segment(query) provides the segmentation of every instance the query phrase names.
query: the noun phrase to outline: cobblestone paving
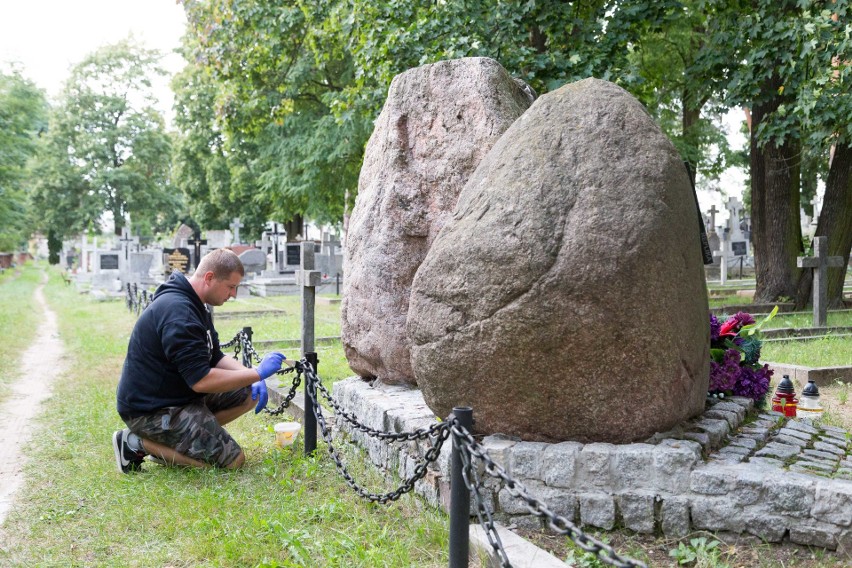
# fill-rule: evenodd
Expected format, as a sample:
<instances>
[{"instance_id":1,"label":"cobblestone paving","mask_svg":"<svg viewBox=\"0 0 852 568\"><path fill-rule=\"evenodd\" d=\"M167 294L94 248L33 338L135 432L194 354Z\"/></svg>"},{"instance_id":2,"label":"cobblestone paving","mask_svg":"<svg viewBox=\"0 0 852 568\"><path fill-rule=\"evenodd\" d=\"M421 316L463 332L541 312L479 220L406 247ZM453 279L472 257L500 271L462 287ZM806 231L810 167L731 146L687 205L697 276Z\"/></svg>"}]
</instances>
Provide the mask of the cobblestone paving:
<instances>
[{"instance_id":1,"label":"cobblestone paving","mask_svg":"<svg viewBox=\"0 0 852 568\"><path fill-rule=\"evenodd\" d=\"M788 418L777 412L766 412L759 415L757 420L733 432L727 444L709 455L709 460L730 463L752 463L827 477L852 480L852 435L844 429L798 419ZM712 408L705 416L713 413Z\"/></svg>"}]
</instances>

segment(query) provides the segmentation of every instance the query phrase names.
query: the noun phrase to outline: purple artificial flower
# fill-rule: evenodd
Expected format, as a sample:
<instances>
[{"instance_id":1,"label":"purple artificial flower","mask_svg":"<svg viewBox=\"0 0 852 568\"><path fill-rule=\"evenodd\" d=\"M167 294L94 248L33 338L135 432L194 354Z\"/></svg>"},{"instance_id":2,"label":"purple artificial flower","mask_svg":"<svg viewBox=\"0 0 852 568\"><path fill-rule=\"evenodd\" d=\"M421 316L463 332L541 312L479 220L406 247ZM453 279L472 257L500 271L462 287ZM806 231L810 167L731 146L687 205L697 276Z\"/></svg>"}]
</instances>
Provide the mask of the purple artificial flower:
<instances>
[{"instance_id":1,"label":"purple artificial flower","mask_svg":"<svg viewBox=\"0 0 852 568\"><path fill-rule=\"evenodd\" d=\"M711 343L717 341L719 338L719 333L721 325L716 316L711 313L710 316L710 333Z\"/></svg>"},{"instance_id":2,"label":"purple artificial flower","mask_svg":"<svg viewBox=\"0 0 852 568\"><path fill-rule=\"evenodd\" d=\"M755 319L747 312L739 312L733 316L731 316L739 322L740 327L753 324L755 323Z\"/></svg>"},{"instance_id":3,"label":"purple artificial flower","mask_svg":"<svg viewBox=\"0 0 852 568\"><path fill-rule=\"evenodd\" d=\"M740 366L740 352L734 349L727 349L721 364L711 361L710 366L710 381L709 388L710 392L724 392L732 390L740 377L742 369Z\"/></svg>"},{"instance_id":4,"label":"purple artificial flower","mask_svg":"<svg viewBox=\"0 0 852 568\"><path fill-rule=\"evenodd\" d=\"M773 371L769 368L767 364L756 370L746 366L742 367L740 377L733 389L734 395L747 397L757 401L763 398L769 390L770 381Z\"/></svg>"}]
</instances>

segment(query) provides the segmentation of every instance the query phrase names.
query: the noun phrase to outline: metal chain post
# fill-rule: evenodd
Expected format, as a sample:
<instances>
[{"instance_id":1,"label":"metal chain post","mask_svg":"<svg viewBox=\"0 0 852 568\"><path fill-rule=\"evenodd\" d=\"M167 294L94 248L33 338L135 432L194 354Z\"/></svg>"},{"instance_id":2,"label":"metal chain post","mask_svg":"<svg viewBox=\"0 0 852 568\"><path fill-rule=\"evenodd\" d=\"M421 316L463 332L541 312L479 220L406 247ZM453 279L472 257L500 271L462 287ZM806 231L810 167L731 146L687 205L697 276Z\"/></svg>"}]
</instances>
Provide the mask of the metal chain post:
<instances>
[{"instance_id":1,"label":"metal chain post","mask_svg":"<svg viewBox=\"0 0 852 568\"><path fill-rule=\"evenodd\" d=\"M317 426L318 414L314 409L318 408L318 403L316 393L316 383L318 359L316 352L305 353L305 359L309 369L306 373L306 378L304 392L304 451L305 455L311 455L315 452L317 444Z\"/></svg>"},{"instance_id":2,"label":"metal chain post","mask_svg":"<svg viewBox=\"0 0 852 568\"><path fill-rule=\"evenodd\" d=\"M451 466L450 497L449 565L450 568L467 568L469 555L470 493L463 477L464 461L462 455L464 450L458 437L454 437ZM473 428L472 407L454 407L453 412L455 424L468 430Z\"/></svg>"}]
</instances>

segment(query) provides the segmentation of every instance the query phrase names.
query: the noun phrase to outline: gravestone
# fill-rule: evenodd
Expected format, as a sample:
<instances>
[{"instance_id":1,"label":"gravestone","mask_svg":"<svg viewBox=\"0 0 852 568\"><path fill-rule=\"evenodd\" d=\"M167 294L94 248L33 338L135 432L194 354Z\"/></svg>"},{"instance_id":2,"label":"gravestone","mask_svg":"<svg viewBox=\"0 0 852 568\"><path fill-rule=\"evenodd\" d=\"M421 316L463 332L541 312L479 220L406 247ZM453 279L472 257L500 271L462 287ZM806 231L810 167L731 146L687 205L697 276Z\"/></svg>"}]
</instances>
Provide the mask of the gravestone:
<instances>
[{"instance_id":1,"label":"gravestone","mask_svg":"<svg viewBox=\"0 0 852 568\"><path fill-rule=\"evenodd\" d=\"M333 279L337 275L342 273L343 267L343 259L340 240L332 239L328 233L324 234L320 252L316 256L316 265L318 270L323 274Z\"/></svg>"},{"instance_id":2,"label":"gravestone","mask_svg":"<svg viewBox=\"0 0 852 568\"><path fill-rule=\"evenodd\" d=\"M697 211L689 177L677 151L636 98L612 83L588 78L543 95L498 140L463 188L453 215L436 238L412 283L408 320L413 369L427 405L438 416L447 416L455 406L473 406L476 433L501 433L526 440L624 443L647 438L703 411L709 380L709 338L708 305Z\"/></svg>"},{"instance_id":3,"label":"gravestone","mask_svg":"<svg viewBox=\"0 0 852 568\"><path fill-rule=\"evenodd\" d=\"M120 271L121 255L121 251L109 250L98 250L94 252L94 271L91 281L91 285L93 289L116 292L121 290Z\"/></svg>"},{"instance_id":4,"label":"gravestone","mask_svg":"<svg viewBox=\"0 0 852 568\"><path fill-rule=\"evenodd\" d=\"M163 265L166 278L174 271L178 271L184 274L188 273L190 266L191 254L188 248L179 247L175 248L163 248Z\"/></svg>"},{"instance_id":5,"label":"gravestone","mask_svg":"<svg viewBox=\"0 0 852 568\"><path fill-rule=\"evenodd\" d=\"M720 240L720 246L719 250L713 253L714 258L719 258L720 276L720 282L723 286L727 283L728 267L728 263L731 256L729 249L728 231L724 231L721 239Z\"/></svg>"},{"instance_id":6,"label":"gravestone","mask_svg":"<svg viewBox=\"0 0 852 568\"><path fill-rule=\"evenodd\" d=\"M208 230L206 233L207 245L209 250L228 247L233 243L230 230Z\"/></svg>"},{"instance_id":7,"label":"gravestone","mask_svg":"<svg viewBox=\"0 0 852 568\"><path fill-rule=\"evenodd\" d=\"M709 211L710 218L709 222L710 230L708 234L708 242L712 251L720 251L720 238L716 230L716 215L719 211L714 204L711 207Z\"/></svg>"},{"instance_id":8,"label":"gravestone","mask_svg":"<svg viewBox=\"0 0 852 568\"><path fill-rule=\"evenodd\" d=\"M154 280L150 277L150 273L154 260L155 253L146 251L130 253L128 279L123 281L125 284L129 282L144 285L154 284Z\"/></svg>"},{"instance_id":9,"label":"gravestone","mask_svg":"<svg viewBox=\"0 0 852 568\"><path fill-rule=\"evenodd\" d=\"M301 243L287 243L284 248L285 250L280 253L279 265L281 268L281 272L292 273L299 269L301 262Z\"/></svg>"},{"instance_id":10,"label":"gravestone","mask_svg":"<svg viewBox=\"0 0 852 568\"><path fill-rule=\"evenodd\" d=\"M259 249L248 249L237 255L243 264L246 274L246 276L259 274L266 269L267 256Z\"/></svg>"},{"instance_id":11,"label":"gravestone","mask_svg":"<svg viewBox=\"0 0 852 568\"><path fill-rule=\"evenodd\" d=\"M184 224L181 224L175 233L173 240L173 249L182 248L186 248L187 242L194 235L194 230L190 227Z\"/></svg>"},{"instance_id":12,"label":"gravestone","mask_svg":"<svg viewBox=\"0 0 852 568\"><path fill-rule=\"evenodd\" d=\"M425 65L405 72L393 78L388 97L365 150L358 191L345 242L343 268L346 276L341 307L341 335L350 368L363 377L377 377L389 383L410 383L414 381L405 326L411 281L436 235L450 217L458 195L476 166L504 131L527 109L533 100L528 87L516 81L496 61L486 58L467 58Z\"/></svg>"},{"instance_id":13,"label":"gravestone","mask_svg":"<svg viewBox=\"0 0 852 568\"><path fill-rule=\"evenodd\" d=\"M240 229L245 226L241 223L238 217L232 220L230 227L233 232L233 243L238 245L242 243L240 236Z\"/></svg>"},{"instance_id":14,"label":"gravestone","mask_svg":"<svg viewBox=\"0 0 852 568\"><path fill-rule=\"evenodd\" d=\"M282 243L286 242L286 231L283 224L277 222L269 221L266 225L266 230L262 234L262 240L256 243L264 252L270 254L272 259L272 264L270 269L263 272L261 277L268 278L278 278L281 276L282 266L281 252L283 247Z\"/></svg>"},{"instance_id":15,"label":"gravestone","mask_svg":"<svg viewBox=\"0 0 852 568\"><path fill-rule=\"evenodd\" d=\"M191 257L192 259L191 264L193 269L197 268L203 255L207 253L207 239L202 239L198 236L194 236L193 238L188 240L187 243L191 248Z\"/></svg>"},{"instance_id":16,"label":"gravestone","mask_svg":"<svg viewBox=\"0 0 852 568\"><path fill-rule=\"evenodd\" d=\"M119 270L120 258L120 254L112 251L106 252L101 251L98 255L98 271L103 272L113 270Z\"/></svg>"},{"instance_id":17,"label":"gravestone","mask_svg":"<svg viewBox=\"0 0 852 568\"><path fill-rule=\"evenodd\" d=\"M813 241L814 257L797 257L797 264L798 268L809 268L813 270L813 280L812 284L813 296L813 327L825 327L827 322L827 268L832 267L843 267L843 256L828 256L828 247L827 236L816 236Z\"/></svg>"},{"instance_id":18,"label":"gravestone","mask_svg":"<svg viewBox=\"0 0 852 568\"><path fill-rule=\"evenodd\" d=\"M728 224L729 233L728 234L728 240L730 244L730 255L734 257L744 257L748 255L747 240L742 230L740 223L741 212L743 205L737 198L732 196L728 201L726 207L729 213Z\"/></svg>"}]
</instances>

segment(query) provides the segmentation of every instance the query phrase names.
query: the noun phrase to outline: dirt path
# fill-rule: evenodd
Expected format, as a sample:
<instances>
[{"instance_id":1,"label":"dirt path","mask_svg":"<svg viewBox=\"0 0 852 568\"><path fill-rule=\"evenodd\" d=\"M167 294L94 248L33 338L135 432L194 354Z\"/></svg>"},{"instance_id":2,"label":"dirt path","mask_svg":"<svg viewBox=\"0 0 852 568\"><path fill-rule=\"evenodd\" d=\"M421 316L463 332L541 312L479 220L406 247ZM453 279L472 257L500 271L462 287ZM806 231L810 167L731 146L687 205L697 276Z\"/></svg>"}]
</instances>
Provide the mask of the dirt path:
<instances>
[{"instance_id":1,"label":"dirt path","mask_svg":"<svg viewBox=\"0 0 852 568\"><path fill-rule=\"evenodd\" d=\"M4 522L14 500L15 494L23 482L22 468L24 461L23 450L30 441L33 426L32 419L40 411L41 403L50 396L53 378L61 373L61 367L64 361L64 347L59 337L56 315L48 307L44 299L42 282L35 291L35 298L42 310L43 315L34 341L23 355L20 364L20 376L11 385L11 395L0 406L0 526Z\"/></svg>"}]
</instances>

